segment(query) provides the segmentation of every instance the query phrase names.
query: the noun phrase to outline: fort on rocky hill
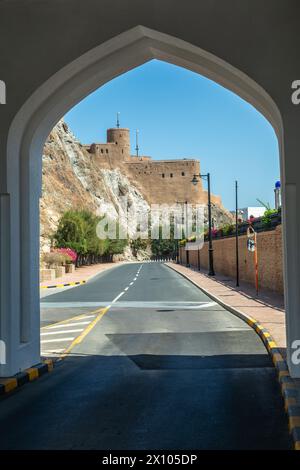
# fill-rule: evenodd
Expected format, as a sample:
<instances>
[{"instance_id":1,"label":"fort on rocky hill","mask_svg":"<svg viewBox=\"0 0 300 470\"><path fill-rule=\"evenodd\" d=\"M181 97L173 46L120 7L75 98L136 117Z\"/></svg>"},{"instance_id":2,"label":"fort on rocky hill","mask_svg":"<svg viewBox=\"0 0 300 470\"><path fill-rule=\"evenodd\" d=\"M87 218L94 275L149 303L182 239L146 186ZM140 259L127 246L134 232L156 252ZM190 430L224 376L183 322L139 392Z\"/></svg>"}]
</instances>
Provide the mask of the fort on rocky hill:
<instances>
[{"instance_id":1,"label":"fort on rocky hill","mask_svg":"<svg viewBox=\"0 0 300 470\"><path fill-rule=\"evenodd\" d=\"M93 143L90 145L84 145L85 149L90 153L93 159L97 159L101 168L111 170L118 168L123 171L130 181L137 187L149 204L173 204L177 202L182 203L186 201L191 204L207 204L207 191L203 189L201 179L195 187L191 182L193 176L200 173L200 165L199 160L190 158L163 160L154 160L149 156L131 155L130 148L130 130L127 128L111 128L107 130L107 143ZM218 206L222 206L221 199L219 196L211 195L212 203Z\"/></svg>"},{"instance_id":2,"label":"fort on rocky hill","mask_svg":"<svg viewBox=\"0 0 300 470\"><path fill-rule=\"evenodd\" d=\"M41 251L49 251L51 243L51 238L57 227L59 219L64 212L71 209L87 209L96 214L102 214L104 207L114 207L117 213L123 214L122 197L126 196L131 207L148 210L150 204L173 204L177 202L201 203L205 204L204 215L205 221L207 225L207 192L202 188L201 180L195 188L191 182L193 175L200 172L199 161L187 159L177 160L153 160L149 157L131 156L130 152L129 129L108 129L107 144L82 145L76 138L65 122L61 119L53 129L45 144L43 154L43 172L42 197L40 203L41 237ZM230 223L233 219L231 214L222 206L220 198L212 196L212 219L215 227Z\"/></svg>"}]
</instances>

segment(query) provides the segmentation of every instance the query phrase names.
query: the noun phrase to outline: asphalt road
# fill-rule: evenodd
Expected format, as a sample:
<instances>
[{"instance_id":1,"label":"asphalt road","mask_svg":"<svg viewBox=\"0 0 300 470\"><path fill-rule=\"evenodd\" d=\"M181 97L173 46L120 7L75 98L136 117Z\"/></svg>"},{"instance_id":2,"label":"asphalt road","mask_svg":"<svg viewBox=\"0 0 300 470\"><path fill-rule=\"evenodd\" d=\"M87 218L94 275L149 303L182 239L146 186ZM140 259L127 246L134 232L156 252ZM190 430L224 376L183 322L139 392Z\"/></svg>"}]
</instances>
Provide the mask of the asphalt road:
<instances>
[{"instance_id":1,"label":"asphalt road","mask_svg":"<svg viewBox=\"0 0 300 470\"><path fill-rule=\"evenodd\" d=\"M274 368L260 339L250 327L215 303L189 282L160 262L122 265L96 277L84 285L45 296L42 300L42 325L55 326L55 322L81 314L95 318L94 310L109 305L109 309L82 342L73 348L70 355L55 368L54 372L22 388L12 396L0 402L0 424L5 433L1 433L0 449L288 449L292 446L288 432L287 422ZM79 323L71 319L70 324Z\"/></svg>"}]
</instances>

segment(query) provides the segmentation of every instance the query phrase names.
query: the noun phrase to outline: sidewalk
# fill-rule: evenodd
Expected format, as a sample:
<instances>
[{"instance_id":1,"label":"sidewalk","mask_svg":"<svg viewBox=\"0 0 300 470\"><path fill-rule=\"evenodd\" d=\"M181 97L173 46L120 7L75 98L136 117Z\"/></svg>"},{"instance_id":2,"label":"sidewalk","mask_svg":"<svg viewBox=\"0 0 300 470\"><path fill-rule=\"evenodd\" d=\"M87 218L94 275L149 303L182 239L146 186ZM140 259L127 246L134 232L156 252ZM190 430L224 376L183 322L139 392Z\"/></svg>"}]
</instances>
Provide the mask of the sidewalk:
<instances>
[{"instance_id":1,"label":"sidewalk","mask_svg":"<svg viewBox=\"0 0 300 470\"><path fill-rule=\"evenodd\" d=\"M96 264L88 266L83 266L76 269L74 273L66 274L61 277L55 278L55 280L47 281L40 283L40 288L53 285L66 284L71 282L75 282L86 281L96 275L108 269L121 263L122 262L115 262L113 263L104 263Z\"/></svg>"},{"instance_id":2,"label":"sidewalk","mask_svg":"<svg viewBox=\"0 0 300 470\"><path fill-rule=\"evenodd\" d=\"M254 288L245 283L240 283L240 287L235 287L235 280L231 279L224 275L216 275L213 277L208 276L204 271L199 272L185 266L172 263L166 263L177 271L186 276L194 282L225 303L256 319L264 327L268 330L275 340L283 356L286 357L286 332L284 306L284 299L282 295L266 290L260 292L256 298L256 293Z\"/></svg>"}]
</instances>

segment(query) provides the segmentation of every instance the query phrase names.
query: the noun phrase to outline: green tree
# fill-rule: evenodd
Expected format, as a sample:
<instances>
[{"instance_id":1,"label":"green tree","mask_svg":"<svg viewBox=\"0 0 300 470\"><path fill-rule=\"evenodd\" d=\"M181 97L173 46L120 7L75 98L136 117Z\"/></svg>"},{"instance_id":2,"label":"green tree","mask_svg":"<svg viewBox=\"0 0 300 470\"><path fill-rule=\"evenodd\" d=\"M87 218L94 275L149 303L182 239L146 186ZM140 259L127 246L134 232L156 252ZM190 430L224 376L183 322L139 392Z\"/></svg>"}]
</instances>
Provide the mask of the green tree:
<instances>
[{"instance_id":1,"label":"green tree","mask_svg":"<svg viewBox=\"0 0 300 470\"><path fill-rule=\"evenodd\" d=\"M159 238L157 239L153 239L151 242L151 248L153 255L158 256L170 256L177 252L177 240L174 239L174 224L170 224L170 237L171 238L167 239L162 238L162 226L159 227Z\"/></svg>"},{"instance_id":2,"label":"green tree","mask_svg":"<svg viewBox=\"0 0 300 470\"><path fill-rule=\"evenodd\" d=\"M117 226L117 238L112 240L107 238L103 239L98 238L97 233L97 225L100 221L101 217L96 216L91 212L87 210L70 210L63 214L61 218L56 232L53 237L55 246L59 248L72 248L78 255L77 264L89 264L97 261L100 256L111 256L115 254L123 253L125 247L128 243L128 240L119 239L119 226Z\"/></svg>"},{"instance_id":3,"label":"green tree","mask_svg":"<svg viewBox=\"0 0 300 470\"><path fill-rule=\"evenodd\" d=\"M117 239L108 239L108 246L107 251L110 256L114 255L115 254L121 254L123 253L125 248L128 244L128 239L120 239L119 237L120 231L119 224L117 224L116 235Z\"/></svg>"},{"instance_id":4,"label":"green tree","mask_svg":"<svg viewBox=\"0 0 300 470\"><path fill-rule=\"evenodd\" d=\"M142 239L139 236L137 239L131 240L130 245L134 256L136 256L139 250L146 250L148 245L148 240Z\"/></svg>"},{"instance_id":5,"label":"green tree","mask_svg":"<svg viewBox=\"0 0 300 470\"><path fill-rule=\"evenodd\" d=\"M279 212L275 209L269 209L265 211L264 214L261 219L264 227L267 228L271 227L272 219L271 217L273 213L274 214L278 213Z\"/></svg>"},{"instance_id":6,"label":"green tree","mask_svg":"<svg viewBox=\"0 0 300 470\"><path fill-rule=\"evenodd\" d=\"M87 251L87 241L85 235L86 230L85 223L78 211L71 210L64 213L59 222L56 232L53 237L54 242L56 247L63 248L61 247L71 248L76 251L77 255L84 255Z\"/></svg>"}]
</instances>

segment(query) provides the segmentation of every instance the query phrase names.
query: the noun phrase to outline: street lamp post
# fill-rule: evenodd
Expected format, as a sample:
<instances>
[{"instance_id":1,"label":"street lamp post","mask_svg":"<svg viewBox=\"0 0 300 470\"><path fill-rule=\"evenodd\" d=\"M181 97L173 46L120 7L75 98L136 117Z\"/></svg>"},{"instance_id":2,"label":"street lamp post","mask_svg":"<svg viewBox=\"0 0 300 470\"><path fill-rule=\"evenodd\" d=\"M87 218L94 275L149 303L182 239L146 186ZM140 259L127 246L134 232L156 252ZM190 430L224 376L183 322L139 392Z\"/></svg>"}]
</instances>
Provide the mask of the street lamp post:
<instances>
[{"instance_id":1,"label":"street lamp post","mask_svg":"<svg viewBox=\"0 0 300 470\"><path fill-rule=\"evenodd\" d=\"M188 240L188 203L189 202L185 201L185 208L186 214L185 212L186 224L186 237ZM187 248L186 253L186 266L189 267L190 267L189 256L189 251Z\"/></svg>"},{"instance_id":2,"label":"street lamp post","mask_svg":"<svg viewBox=\"0 0 300 470\"><path fill-rule=\"evenodd\" d=\"M236 286L239 287L239 248L238 239L239 235L238 228L238 183L236 180L235 185L235 201L236 205L235 216L235 222L236 226L235 231L236 251Z\"/></svg>"},{"instance_id":3,"label":"street lamp post","mask_svg":"<svg viewBox=\"0 0 300 470\"><path fill-rule=\"evenodd\" d=\"M188 236L188 201L180 202L182 201L176 201L177 204L184 204L185 210L185 219L186 223L185 230L185 237L187 240ZM190 267L189 258L189 252L190 251L186 250L186 266L189 267ZM179 258L179 244L177 240L177 244L178 260Z\"/></svg>"},{"instance_id":4,"label":"street lamp post","mask_svg":"<svg viewBox=\"0 0 300 470\"><path fill-rule=\"evenodd\" d=\"M207 273L211 276L215 275L214 269L213 254L212 233L212 223L211 204L211 200L210 179L210 173L206 173L208 174L198 174L197 176L195 173L191 182L195 187L198 183L198 177L202 178L206 178L208 187L208 219L209 231L208 235L209 241L209 273Z\"/></svg>"},{"instance_id":5,"label":"street lamp post","mask_svg":"<svg viewBox=\"0 0 300 470\"><path fill-rule=\"evenodd\" d=\"M180 260L179 249L179 241L180 240L176 239L176 264L180 264Z\"/></svg>"}]
</instances>

